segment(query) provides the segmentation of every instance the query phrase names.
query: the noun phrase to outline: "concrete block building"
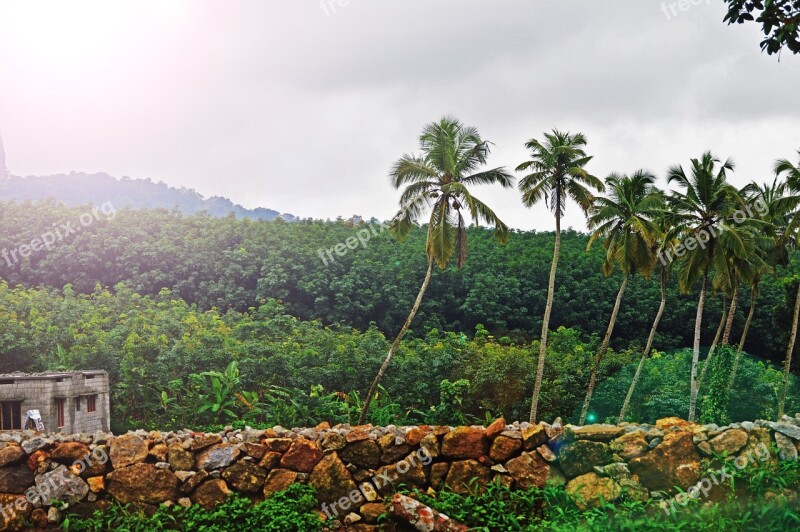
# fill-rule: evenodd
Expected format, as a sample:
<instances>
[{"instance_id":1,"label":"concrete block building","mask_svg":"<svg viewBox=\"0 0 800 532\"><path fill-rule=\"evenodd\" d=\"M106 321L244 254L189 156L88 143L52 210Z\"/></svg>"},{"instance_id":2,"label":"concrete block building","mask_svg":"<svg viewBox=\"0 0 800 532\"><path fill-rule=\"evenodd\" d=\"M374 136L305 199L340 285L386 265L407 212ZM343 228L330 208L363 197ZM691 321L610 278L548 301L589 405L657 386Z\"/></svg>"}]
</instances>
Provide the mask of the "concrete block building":
<instances>
[{"instance_id":1,"label":"concrete block building","mask_svg":"<svg viewBox=\"0 0 800 532\"><path fill-rule=\"evenodd\" d=\"M46 432L58 432L69 434L110 430L109 378L106 372L101 370L89 371L59 372L34 374L0 374L0 431L21 430L25 422L27 411L38 410Z\"/></svg>"}]
</instances>

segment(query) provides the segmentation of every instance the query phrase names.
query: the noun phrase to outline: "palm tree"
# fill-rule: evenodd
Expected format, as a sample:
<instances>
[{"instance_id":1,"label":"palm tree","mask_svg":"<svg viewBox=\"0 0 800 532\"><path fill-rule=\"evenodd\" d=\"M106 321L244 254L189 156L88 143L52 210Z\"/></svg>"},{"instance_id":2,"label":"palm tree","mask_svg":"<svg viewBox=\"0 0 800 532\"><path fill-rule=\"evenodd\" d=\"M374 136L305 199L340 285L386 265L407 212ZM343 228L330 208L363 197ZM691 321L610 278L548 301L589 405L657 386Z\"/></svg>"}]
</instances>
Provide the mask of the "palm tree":
<instances>
[{"instance_id":1,"label":"palm tree","mask_svg":"<svg viewBox=\"0 0 800 532\"><path fill-rule=\"evenodd\" d=\"M798 236L797 232L800 225L800 211L796 211L798 196L800 192L800 162L796 166L786 159L776 161L775 168L776 177L786 174L785 188L791 195L784 203L794 211L788 224L784 237L792 242L797 246ZM800 284L799 284L795 302L792 323L784 366L784 375L778 407L778 419L784 414L786 395L788 388L793 352L798 330L798 322L800 318ZM800 149L797 153L800 157Z\"/></svg>"},{"instance_id":2,"label":"palm tree","mask_svg":"<svg viewBox=\"0 0 800 532\"><path fill-rule=\"evenodd\" d=\"M485 164L490 151L490 143L482 139L475 128L465 126L455 119L447 117L425 126L420 137L421 155L405 155L396 162L391 172L391 183L396 189L406 186L400 198L400 209L389 226L392 233L400 239L406 238L416 221L429 209L426 251L428 262L425 278L409 315L393 343L366 396L359 419L359 425L365 422L372 400L393 357L415 316L431 279L434 262L443 270L447 267L455 252L457 268L463 267L467 254L467 234L463 211L467 211L474 221L495 226L494 236L503 243L508 239L508 229L491 208L470 193L469 187L476 185L497 184L505 188L513 186L514 179L504 168L476 171Z\"/></svg>"},{"instance_id":3,"label":"palm tree","mask_svg":"<svg viewBox=\"0 0 800 532\"><path fill-rule=\"evenodd\" d=\"M535 424L544 368L550 319L552 309L561 237L561 219L565 211L567 198L574 200L586 215L594 200L592 189L603 191L605 186L601 180L587 172L585 168L592 158L585 153L586 139L582 133L572 134L555 129L550 133L546 133L544 142L532 138L525 146L531 151L531 158L517 166L516 171L530 171L520 180L519 187L525 207L531 207L543 200L555 215L555 240L551 268L549 277L547 298L542 326L538 361L530 414L530 422Z\"/></svg>"},{"instance_id":4,"label":"palm tree","mask_svg":"<svg viewBox=\"0 0 800 532\"><path fill-rule=\"evenodd\" d=\"M759 207L755 214L762 223L756 238L756 253L745 263L738 266L736 276L743 282L750 285L750 305L745 323L736 351L727 389L727 396L730 398L744 347L755 312L757 299L760 293L759 286L763 276L774 271L773 264L786 263L788 260L786 243L784 237L788 213L792 211L800 201L800 197L785 197L785 183L779 183L776 176L771 185L752 182L739 191L747 203Z\"/></svg>"},{"instance_id":5,"label":"palm tree","mask_svg":"<svg viewBox=\"0 0 800 532\"><path fill-rule=\"evenodd\" d=\"M580 416L579 424L584 425L595 385L600 364L608 348L623 297L629 278L640 272L647 277L652 273L656 259L654 247L659 232L653 220L662 208L662 196L654 186L655 176L647 172L640 170L629 176L611 175L605 180L610 196L597 198L588 223L590 229L594 229L587 245L587 251L598 238L604 238L604 247L606 251L606 258L603 264L603 273L608 277L617 265L624 276L618 292L606 332L595 358L585 399Z\"/></svg>"},{"instance_id":6,"label":"palm tree","mask_svg":"<svg viewBox=\"0 0 800 532\"><path fill-rule=\"evenodd\" d=\"M675 212L676 220L683 229L683 244L676 248L675 256L685 256L679 274L679 283L681 290L687 293L699 278L701 285L695 323L692 366L690 379L691 389L690 394L689 421L695 420L697 398L699 390L697 375L699 361L703 311L707 292L709 273L713 266L717 270L727 267L727 255L724 251L731 250L737 255L743 253L734 226L727 220L741 203L736 189L727 182L727 173L733 170L734 164L730 159L719 165L720 161L707 152L700 159L691 159L691 171L688 176L681 166L672 166L668 172L668 183L675 183L684 190L672 192L668 203Z\"/></svg>"},{"instance_id":7,"label":"palm tree","mask_svg":"<svg viewBox=\"0 0 800 532\"><path fill-rule=\"evenodd\" d=\"M652 350L655 336L666 306L666 293L672 262L665 259L673 252L675 247L678 243L676 237L676 229L669 221L669 213L663 211L656 217L655 222L659 232L659 239L653 253L659 258L658 265L659 271L661 300L644 349L630 386L623 403L618 420L618 424L623 422L627 413L634 391L639 382L644 365Z\"/></svg>"}]
</instances>

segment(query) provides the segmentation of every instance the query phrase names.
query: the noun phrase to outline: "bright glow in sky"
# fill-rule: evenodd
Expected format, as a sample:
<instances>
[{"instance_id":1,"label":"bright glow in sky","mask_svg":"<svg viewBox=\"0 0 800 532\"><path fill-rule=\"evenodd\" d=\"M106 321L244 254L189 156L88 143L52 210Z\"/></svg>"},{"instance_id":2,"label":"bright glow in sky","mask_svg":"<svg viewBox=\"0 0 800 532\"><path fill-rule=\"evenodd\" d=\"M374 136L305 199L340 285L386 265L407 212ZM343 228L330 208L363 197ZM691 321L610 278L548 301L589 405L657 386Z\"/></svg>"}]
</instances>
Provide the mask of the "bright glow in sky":
<instances>
[{"instance_id":1,"label":"bright glow in sky","mask_svg":"<svg viewBox=\"0 0 800 532\"><path fill-rule=\"evenodd\" d=\"M702 3L668 18L657 0L380 0L353 0L326 11L317 0L0 0L0 127L6 146L8 170L17 175L38 175L84 171L161 180L173 186L194 188L206 195L222 195L248 207L262 206L307 217L328 218L358 214L386 219L394 213L399 195L388 184L387 172L399 155L416 149L421 126L448 113L475 127L496 146L489 164L512 168L526 158L523 142L554 127L586 133L594 160L590 169L598 176L647 168L663 178L668 165L687 162L707 150L738 163L734 184L769 179L773 160L794 155L800 144L800 59L785 53L781 62L760 53L758 27L723 25L723 2ZM552 216L543 208L523 209L516 191L480 190L480 197L495 206L509 226L552 230ZM564 226L584 227L581 214L571 205Z\"/></svg>"}]
</instances>

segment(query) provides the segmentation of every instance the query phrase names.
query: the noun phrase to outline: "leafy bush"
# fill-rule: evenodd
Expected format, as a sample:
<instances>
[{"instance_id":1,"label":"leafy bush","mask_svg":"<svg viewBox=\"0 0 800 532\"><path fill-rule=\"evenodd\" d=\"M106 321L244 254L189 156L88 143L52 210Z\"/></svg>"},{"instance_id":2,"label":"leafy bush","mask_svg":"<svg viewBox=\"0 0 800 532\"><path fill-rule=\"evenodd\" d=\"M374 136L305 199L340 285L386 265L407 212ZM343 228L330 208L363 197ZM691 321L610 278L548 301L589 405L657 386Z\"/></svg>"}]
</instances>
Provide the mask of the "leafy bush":
<instances>
[{"instance_id":1,"label":"leafy bush","mask_svg":"<svg viewBox=\"0 0 800 532\"><path fill-rule=\"evenodd\" d=\"M255 530L269 532L314 532L323 530L323 523L316 511L317 503L312 486L301 484L294 484L285 491L277 493L262 502L254 504L248 498L232 496L223 504L209 511L195 504L189 508L160 506L154 515L148 516L142 509L116 504L102 511L97 511L91 518L83 519L73 515L68 517L64 527L68 531L118 531L145 532L165 530L177 530L205 532Z\"/></svg>"}]
</instances>

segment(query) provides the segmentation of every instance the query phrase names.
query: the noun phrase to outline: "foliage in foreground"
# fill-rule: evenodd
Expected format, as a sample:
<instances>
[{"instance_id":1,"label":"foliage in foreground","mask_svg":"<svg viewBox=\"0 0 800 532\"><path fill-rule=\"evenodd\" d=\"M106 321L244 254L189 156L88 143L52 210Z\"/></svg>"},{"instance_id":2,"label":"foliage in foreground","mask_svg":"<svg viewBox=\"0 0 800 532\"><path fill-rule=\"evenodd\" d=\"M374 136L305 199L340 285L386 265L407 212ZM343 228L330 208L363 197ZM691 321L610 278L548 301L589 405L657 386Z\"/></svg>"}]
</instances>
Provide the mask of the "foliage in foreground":
<instances>
[{"instance_id":1,"label":"foliage in foreground","mask_svg":"<svg viewBox=\"0 0 800 532\"><path fill-rule=\"evenodd\" d=\"M146 532L165 530L181 530L203 532L238 532L242 530L273 532L313 532L322 530L322 523L316 511L317 503L312 486L294 483L290 488L254 505L249 499L242 497L231 497L228 501L214 509L208 510L194 504L189 508L160 506L154 515L148 517L143 511L117 504L86 519L71 516L64 528L70 531L86 532L115 531Z\"/></svg>"},{"instance_id":2,"label":"foliage in foreground","mask_svg":"<svg viewBox=\"0 0 800 532\"><path fill-rule=\"evenodd\" d=\"M642 502L623 497L613 503L603 502L599 507L581 511L562 486L549 485L543 489L513 490L498 484L492 484L481 494L461 495L450 492L441 492L435 496L419 493L414 494L421 501L478 531L592 531L618 530L623 531L669 531L676 530L699 531L736 530L792 530L800 526L796 491L798 487L798 462L772 463L767 466L734 472L730 481L724 487L721 501L691 500L685 507L675 504L676 512L667 513L655 499ZM771 496L785 489L795 491L794 499Z\"/></svg>"}]
</instances>

